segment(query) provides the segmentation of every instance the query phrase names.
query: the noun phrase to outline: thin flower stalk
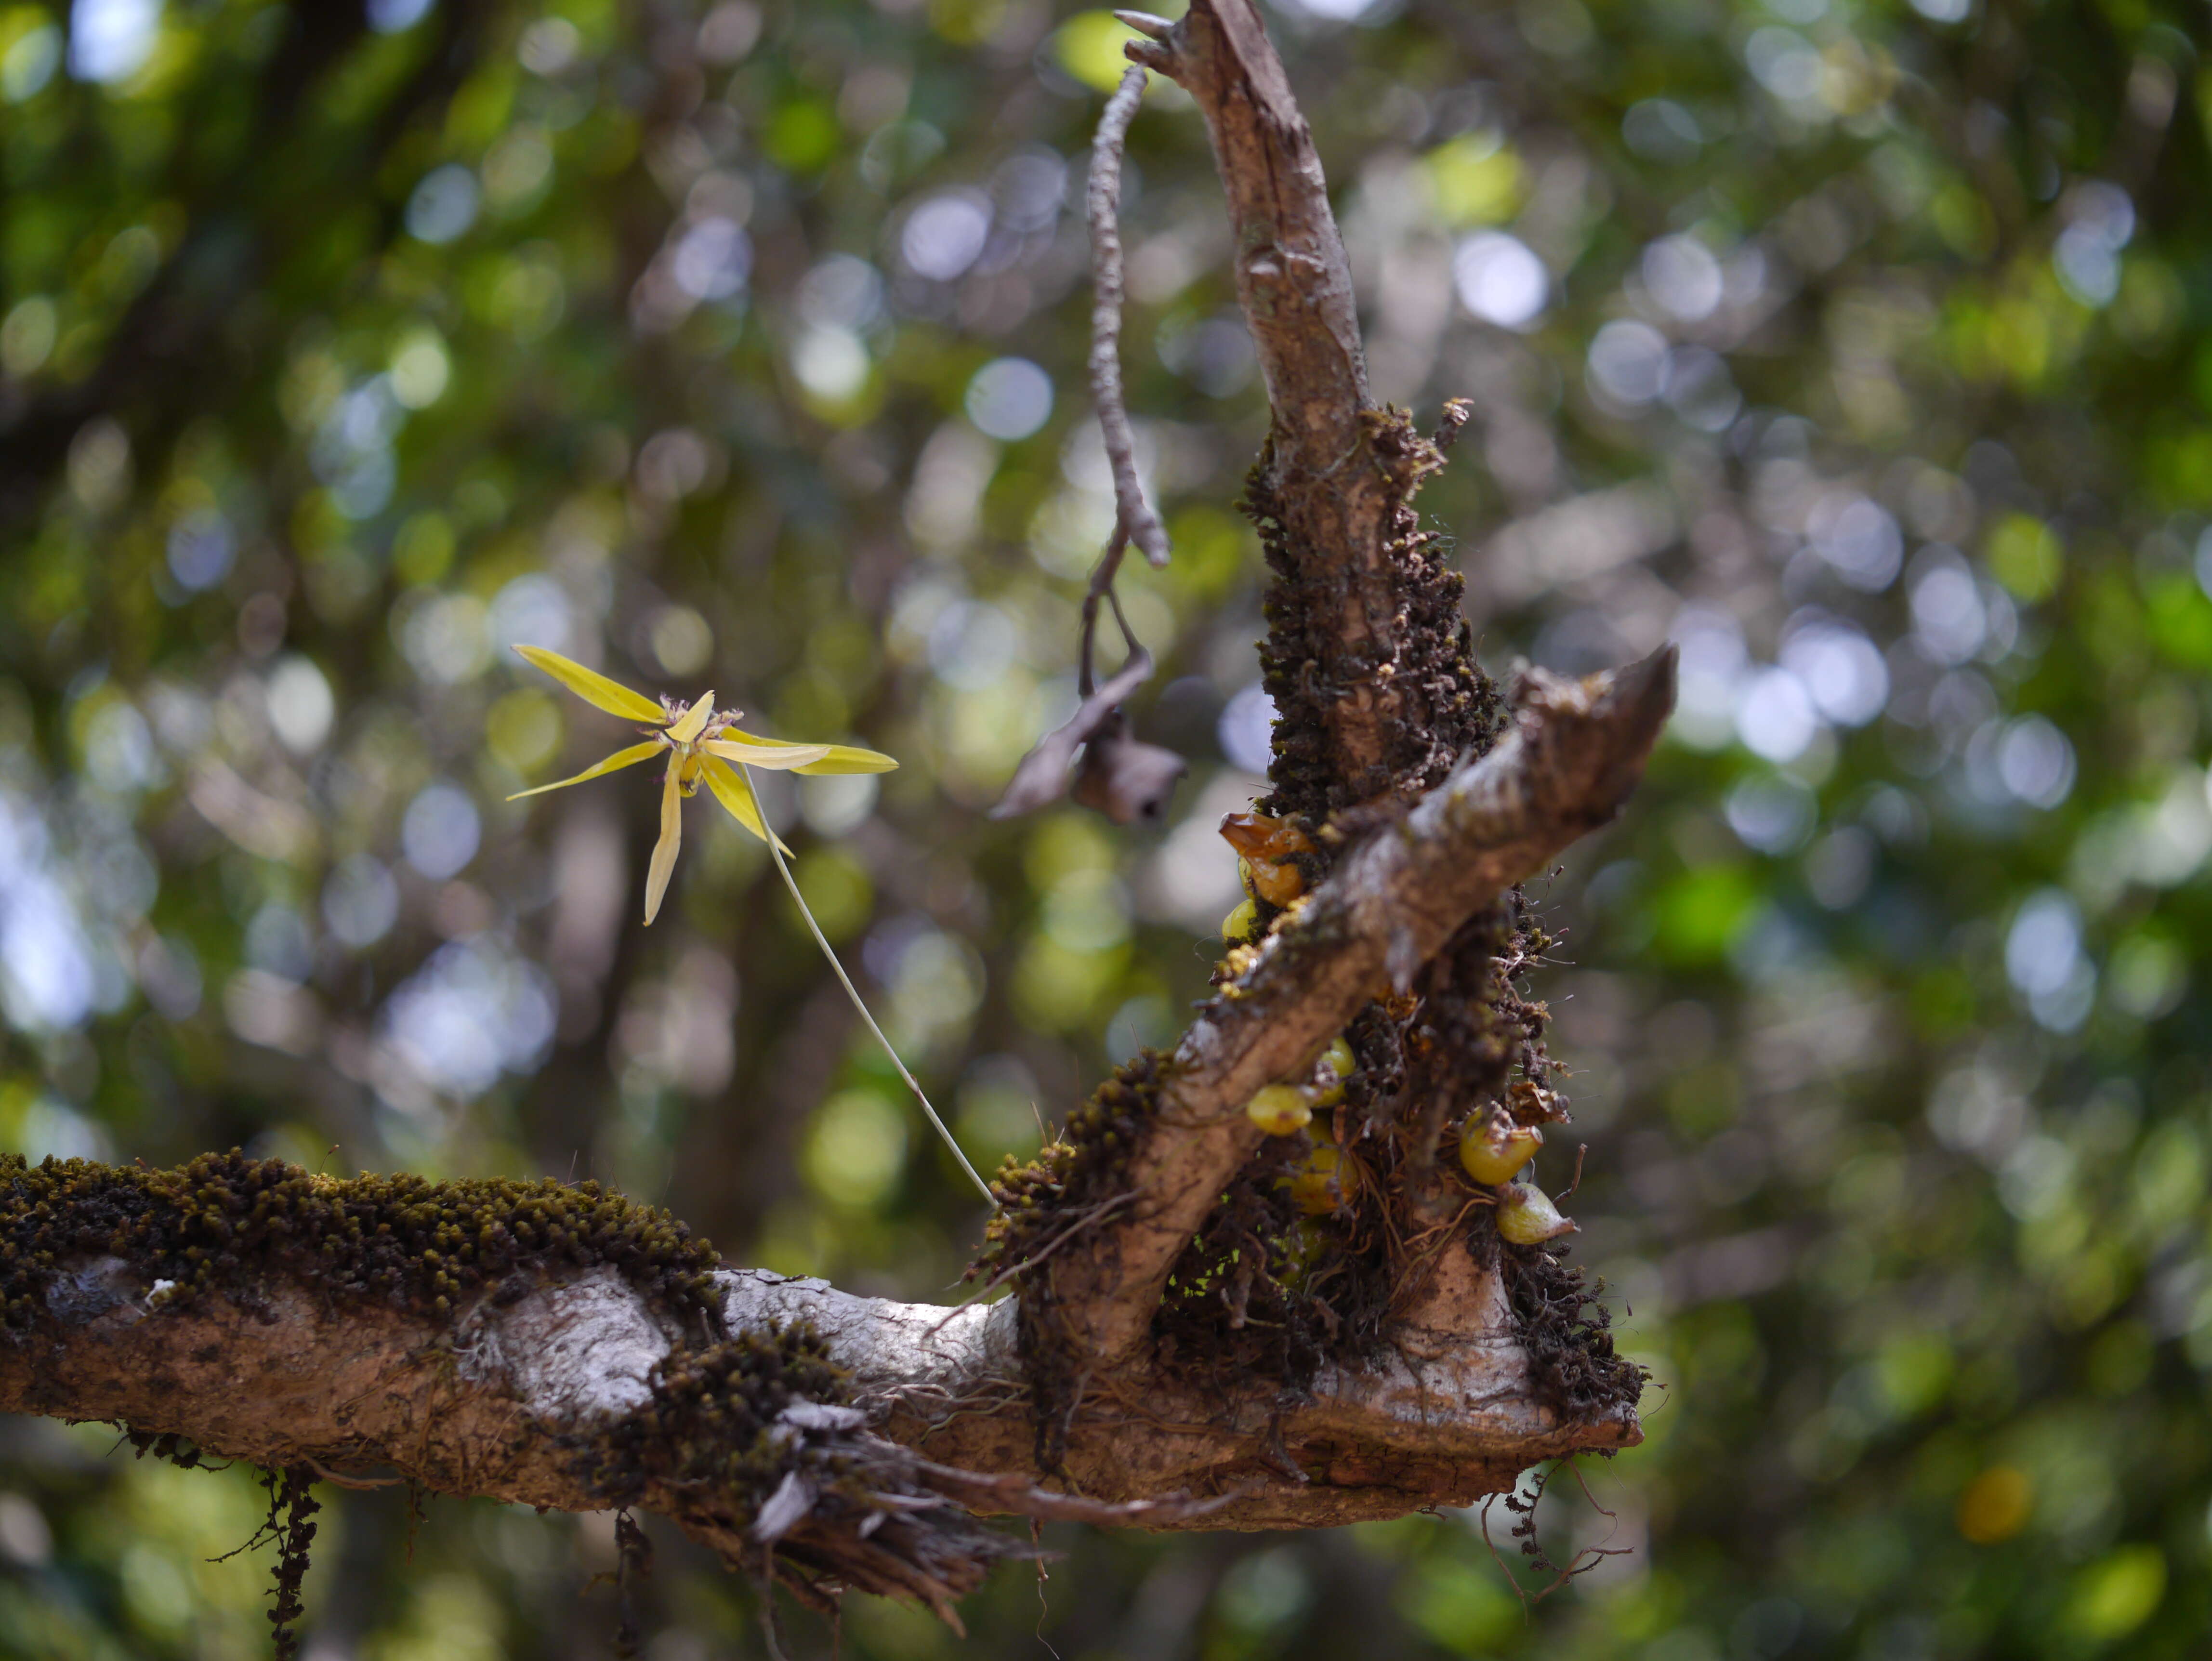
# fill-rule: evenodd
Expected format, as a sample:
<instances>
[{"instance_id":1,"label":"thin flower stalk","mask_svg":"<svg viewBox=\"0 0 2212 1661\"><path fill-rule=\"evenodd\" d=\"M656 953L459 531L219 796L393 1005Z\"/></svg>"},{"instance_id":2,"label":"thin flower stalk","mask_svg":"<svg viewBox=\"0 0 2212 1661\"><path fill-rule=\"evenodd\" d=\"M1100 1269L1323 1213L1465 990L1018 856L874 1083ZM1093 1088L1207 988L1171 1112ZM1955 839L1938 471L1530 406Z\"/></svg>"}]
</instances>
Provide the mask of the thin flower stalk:
<instances>
[{"instance_id":1,"label":"thin flower stalk","mask_svg":"<svg viewBox=\"0 0 2212 1661\"><path fill-rule=\"evenodd\" d=\"M778 839L769 837L768 842L772 860L817 944L838 978L853 1005L915 1097L933 1126L964 1171L995 1210L1000 1203L987 1182L978 1173L867 1007L811 914L786 861ZM745 764L739 764L738 770L748 793L751 794L751 781Z\"/></svg>"}]
</instances>

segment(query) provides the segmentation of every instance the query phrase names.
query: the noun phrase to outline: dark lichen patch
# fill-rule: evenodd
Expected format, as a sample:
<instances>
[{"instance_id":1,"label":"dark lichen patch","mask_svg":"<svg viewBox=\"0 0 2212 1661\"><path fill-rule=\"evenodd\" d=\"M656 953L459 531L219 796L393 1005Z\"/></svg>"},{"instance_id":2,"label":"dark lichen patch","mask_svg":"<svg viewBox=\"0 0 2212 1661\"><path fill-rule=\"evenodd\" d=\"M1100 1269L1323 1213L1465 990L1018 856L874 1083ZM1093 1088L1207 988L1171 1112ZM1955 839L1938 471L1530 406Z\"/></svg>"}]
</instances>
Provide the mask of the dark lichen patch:
<instances>
[{"instance_id":1,"label":"dark lichen patch","mask_svg":"<svg viewBox=\"0 0 2212 1661\"><path fill-rule=\"evenodd\" d=\"M1386 602L1364 606L1368 615L1389 619L1386 634L1350 640L1343 624L1349 601L1341 551L1302 546L1275 481L1272 446L1265 447L1248 478L1241 506L1257 527L1272 577L1263 604L1269 635L1261 651L1262 682L1278 712L1268 795L1261 810L1319 828L1340 812L1390 795L1403 800L1438 783L1461 757L1486 750L1495 737L1501 711L1498 689L1474 660L1471 632L1462 615L1463 581L1443 538L1422 529L1412 501L1422 480L1443 464L1441 454L1401 411L1369 411L1365 417L1370 459L1387 481ZM1360 687L1372 691L1387 706L1381 757L1355 770L1336 751L1333 711Z\"/></svg>"},{"instance_id":2,"label":"dark lichen patch","mask_svg":"<svg viewBox=\"0 0 2212 1661\"><path fill-rule=\"evenodd\" d=\"M1231 1183L1175 1266L1153 1327L1160 1359L1180 1372L1214 1385L1226 1400L1256 1380L1295 1390L1305 1390L1324 1361L1364 1356L1379 1342L1390 1304L1389 1253L1375 1207L1360 1202L1369 1180L1354 1177L1341 1183L1342 1203L1332 1217L1306 1217L1291 1187L1294 1172L1313 1151L1314 1136L1271 1138L1254 1161Z\"/></svg>"},{"instance_id":3,"label":"dark lichen patch","mask_svg":"<svg viewBox=\"0 0 2212 1661\"><path fill-rule=\"evenodd\" d=\"M104 1257L121 1260L137 1286L169 1282L149 1298L149 1308L185 1305L204 1293L219 1292L249 1304L280 1274L329 1298L370 1299L440 1318L487 1289L498 1300L584 1268L610 1264L647 1296L680 1317L713 1312L715 1251L679 1220L586 1182L474 1180L437 1183L413 1176L327 1177L280 1161L252 1159L234 1149L166 1171L49 1159L32 1167L20 1155L0 1155L0 1333L20 1333L70 1305L84 1263Z\"/></svg>"},{"instance_id":4,"label":"dark lichen patch","mask_svg":"<svg viewBox=\"0 0 2212 1661\"><path fill-rule=\"evenodd\" d=\"M1499 1244L1517 1335L1530 1360L1532 1382L1538 1400L1569 1421L1589 1421L1636 1409L1649 1371L1616 1353L1609 1314L1601 1301L1603 1282L1588 1282L1582 1267L1565 1262L1565 1248L1515 1248Z\"/></svg>"}]
</instances>

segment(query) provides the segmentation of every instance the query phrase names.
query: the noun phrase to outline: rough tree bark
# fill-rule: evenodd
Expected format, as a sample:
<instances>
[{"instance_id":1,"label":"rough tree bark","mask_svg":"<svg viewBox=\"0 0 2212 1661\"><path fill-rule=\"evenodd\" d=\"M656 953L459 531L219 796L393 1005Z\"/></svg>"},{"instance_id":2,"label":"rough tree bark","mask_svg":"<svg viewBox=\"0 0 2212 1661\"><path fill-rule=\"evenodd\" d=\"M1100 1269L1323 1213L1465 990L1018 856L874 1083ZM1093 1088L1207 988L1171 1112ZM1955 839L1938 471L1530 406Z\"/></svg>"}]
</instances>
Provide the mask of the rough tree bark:
<instances>
[{"instance_id":1,"label":"rough tree bark","mask_svg":"<svg viewBox=\"0 0 2212 1661\"><path fill-rule=\"evenodd\" d=\"M1310 1527L1474 1500L1540 1458L1637 1442L1633 1382L1552 1256L1498 1244L1484 1192L1433 1170L1435 1107L1375 1087L1333 1132L1372 1188L1344 1189L1334 1218L1302 1223L1280 1196L1288 1154L1243 1111L1258 1087L1302 1074L1340 1031L1429 1032L1434 959L1481 946L1512 888L1620 809L1672 703L1671 654L1575 684L1527 673L1498 713L1468 654L1455 584L1422 547L1407 502L1437 452L1367 399L1352 292L1312 141L1250 0L1197 0L1174 27L1142 18L1129 56L1188 88L1206 118L1236 231L1237 286L1265 372L1274 423L1249 499L1274 570L1268 672L1282 715L1272 809L1311 829L1310 889L1224 966L1220 989L1175 1049L1110 1080L1039 1165L1004 1179L1010 1206L984 1260L1013 1296L954 1308L890 1304L723 1263L667 1219L585 1187L334 1179L230 1156L169 1172L0 1164L0 1409L124 1422L143 1436L180 1436L210 1453L339 1477L381 1470L447 1492L573 1509L634 1504L665 1512L741 1566L817 1593L848 1585L918 1599L945 1613L1009 1542L970 1519L1001 1511L1142 1526ZM1274 1296L1316 1335L1275 1360L1247 1348L1249 1298ZM1270 1233L1236 1275L1194 1242L1239 1206ZM1171 1295L1230 1333L1231 1348L1202 1354L1163 1312Z\"/></svg>"}]
</instances>

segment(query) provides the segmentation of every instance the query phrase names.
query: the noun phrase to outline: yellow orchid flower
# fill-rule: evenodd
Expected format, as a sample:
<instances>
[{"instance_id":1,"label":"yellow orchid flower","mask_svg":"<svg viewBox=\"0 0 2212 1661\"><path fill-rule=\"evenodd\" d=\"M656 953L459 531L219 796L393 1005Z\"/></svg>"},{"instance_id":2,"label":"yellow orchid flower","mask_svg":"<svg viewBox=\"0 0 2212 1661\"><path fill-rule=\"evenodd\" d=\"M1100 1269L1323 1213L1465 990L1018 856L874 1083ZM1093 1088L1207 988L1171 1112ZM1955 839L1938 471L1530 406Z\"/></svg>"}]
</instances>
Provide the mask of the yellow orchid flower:
<instances>
[{"instance_id":1,"label":"yellow orchid flower","mask_svg":"<svg viewBox=\"0 0 2212 1661\"><path fill-rule=\"evenodd\" d=\"M660 830L648 867L644 922L650 926L661 905L681 843L681 803L703 783L739 826L766 842L777 872L854 1006L890 1057L955 1159L994 1209L999 1203L868 1009L816 922L783 856L788 851L769 828L750 782L750 769L762 768L817 775L883 772L898 766L891 757L870 750L837 745L803 745L745 733L734 727L740 712L715 710L711 691L686 704L664 699L659 703L548 649L517 645L517 653L595 708L642 724L646 741L623 749L569 779L515 794L510 801L564 788L661 756L669 757L662 782Z\"/></svg>"},{"instance_id":2,"label":"yellow orchid flower","mask_svg":"<svg viewBox=\"0 0 2212 1661\"><path fill-rule=\"evenodd\" d=\"M895 768L898 763L880 752L841 745L805 745L764 738L736 729L741 711L715 709L711 691L686 703L664 699L659 703L562 655L538 647L516 646L517 653L595 708L645 725L646 741L623 748L572 777L514 794L510 801L565 788L663 756L668 758L662 782L660 833L648 867L644 920L650 925L659 910L681 844L681 803L705 782L714 798L743 829L767 841L770 835L744 770L757 768L820 775L882 772Z\"/></svg>"}]
</instances>

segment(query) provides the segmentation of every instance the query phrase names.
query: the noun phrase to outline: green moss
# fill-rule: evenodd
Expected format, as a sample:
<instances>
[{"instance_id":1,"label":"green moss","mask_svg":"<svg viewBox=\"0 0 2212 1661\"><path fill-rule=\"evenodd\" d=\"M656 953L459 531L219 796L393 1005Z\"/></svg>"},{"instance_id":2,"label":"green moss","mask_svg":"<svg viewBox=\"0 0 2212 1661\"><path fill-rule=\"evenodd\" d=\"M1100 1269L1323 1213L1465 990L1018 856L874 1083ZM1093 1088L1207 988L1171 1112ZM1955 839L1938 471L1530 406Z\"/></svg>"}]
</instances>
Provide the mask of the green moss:
<instances>
[{"instance_id":1,"label":"green moss","mask_svg":"<svg viewBox=\"0 0 2212 1661\"><path fill-rule=\"evenodd\" d=\"M279 1283L311 1284L324 1293L404 1308L436 1322L484 1293L502 1303L589 1268L612 1266L685 1331L711 1335L704 1348L674 1351L656 1378L653 1401L630 1419L571 1442L585 1485L609 1504L628 1503L653 1482L708 1484L720 1505L747 1512L778 1481L790 1457L766 1433L793 1401L844 1402L848 1390L811 1329L794 1324L722 1338L714 1248L668 1214L586 1183L477 1181L434 1183L411 1176L333 1178L233 1151L167 1171L0 1156L0 1286L9 1334L19 1341L42 1322L100 1314L112 1292L76 1292L68 1274L87 1259L111 1254L131 1263L135 1276L173 1282L158 1299L172 1307L216 1293L249 1306Z\"/></svg>"},{"instance_id":2,"label":"green moss","mask_svg":"<svg viewBox=\"0 0 2212 1661\"><path fill-rule=\"evenodd\" d=\"M1168 1068L1165 1058L1148 1049L1116 1068L1033 1159L1021 1163L1008 1156L992 1185L1001 1208L987 1223L985 1240L964 1278L999 1277L1019 1272L1086 1211L1112 1198L1130 1153L1149 1131Z\"/></svg>"},{"instance_id":3,"label":"green moss","mask_svg":"<svg viewBox=\"0 0 2212 1661\"><path fill-rule=\"evenodd\" d=\"M1152 1129L1168 1066L1164 1057L1148 1049L1116 1068L1035 1159L1024 1164L1008 1158L993 1185L1001 1207L987 1225L986 1239L964 1278L1021 1279L1020 1346L1034 1402L1036 1459L1045 1471L1060 1470L1082 1358L1048 1274L1034 1273L1120 1192L1130 1153Z\"/></svg>"},{"instance_id":4,"label":"green moss","mask_svg":"<svg viewBox=\"0 0 2212 1661\"><path fill-rule=\"evenodd\" d=\"M586 1269L611 1265L685 1332L706 1335L705 1348L674 1351L655 1381L653 1399L634 1417L571 1442L585 1485L611 1503L623 1503L656 1479L706 1482L723 1510L746 1515L773 1487L789 1456L764 1439L775 1415L794 1400L844 1402L847 1389L810 1329L794 1325L722 1338L714 1249L668 1214L586 1183L427 1180L408 1176L335 1178L232 1151L163 1171L0 1156L0 1342L23 1342L44 1325L102 1314L119 1293L76 1275L88 1260L110 1255L130 1263L134 1281L173 1282L151 1300L157 1310L218 1294L249 1308L284 1285L311 1286L322 1296L404 1308L435 1323L485 1296L504 1304ZM174 1439L151 1439L153 1451L174 1457Z\"/></svg>"},{"instance_id":5,"label":"green moss","mask_svg":"<svg viewBox=\"0 0 2212 1661\"><path fill-rule=\"evenodd\" d=\"M843 1404L850 1398L847 1377L828 1360L826 1348L810 1326L796 1323L742 1332L722 1342L672 1354L659 1371L650 1404L599 1433L567 1439L576 1453L575 1471L588 1492L611 1508L643 1503L658 1489L751 1498L740 1512L748 1517L793 1464L793 1436L777 1431L780 1414L797 1402Z\"/></svg>"},{"instance_id":6,"label":"green moss","mask_svg":"<svg viewBox=\"0 0 2212 1661\"><path fill-rule=\"evenodd\" d=\"M0 1333L21 1334L53 1314L49 1296L68 1265L106 1254L124 1259L143 1278L173 1282L159 1299L177 1305L213 1291L249 1302L271 1275L302 1276L335 1296L366 1299L440 1317L487 1287L501 1300L524 1294L539 1280L600 1264L613 1265L639 1290L679 1315L716 1308L710 1275L720 1261L710 1244L661 1210L636 1204L594 1183L494 1180L434 1183L414 1176L327 1177L280 1161L252 1159L234 1149L163 1171L76 1160L28 1165L20 1155L0 1156Z\"/></svg>"}]
</instances>

